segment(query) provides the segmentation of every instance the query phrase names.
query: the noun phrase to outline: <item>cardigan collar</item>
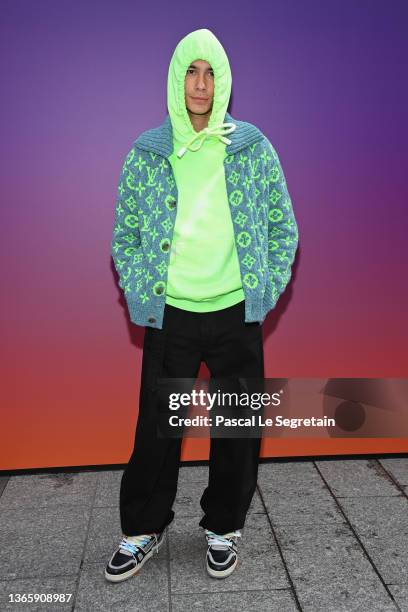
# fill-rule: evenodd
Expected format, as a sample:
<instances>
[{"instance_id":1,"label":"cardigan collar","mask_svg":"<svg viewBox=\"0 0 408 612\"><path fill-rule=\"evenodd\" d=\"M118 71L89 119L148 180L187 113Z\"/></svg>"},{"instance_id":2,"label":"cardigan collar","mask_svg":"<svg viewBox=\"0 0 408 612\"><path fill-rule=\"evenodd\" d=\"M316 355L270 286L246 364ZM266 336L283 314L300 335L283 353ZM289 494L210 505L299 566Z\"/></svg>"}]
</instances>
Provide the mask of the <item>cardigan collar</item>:
<instances>
[{"instance_id":1,"label":"cardigan collar","mask_svg":"<svg viewBox=\"0 0 408 612\"><path fill-rule=\"evenodd\" d=\"M169 157L173 151L173 137L171 120L168 113L163 123L158 127L142 132L134 143L138 148L160 154L165 157ZM264 136L258 128L252 124L234 119L228 112L226 112L224 121L230 123L234 123L236 128L229 136L230 143L226 147L226 152L228 155L236 152L264 138Z\"/></svg>"}]
</instances>

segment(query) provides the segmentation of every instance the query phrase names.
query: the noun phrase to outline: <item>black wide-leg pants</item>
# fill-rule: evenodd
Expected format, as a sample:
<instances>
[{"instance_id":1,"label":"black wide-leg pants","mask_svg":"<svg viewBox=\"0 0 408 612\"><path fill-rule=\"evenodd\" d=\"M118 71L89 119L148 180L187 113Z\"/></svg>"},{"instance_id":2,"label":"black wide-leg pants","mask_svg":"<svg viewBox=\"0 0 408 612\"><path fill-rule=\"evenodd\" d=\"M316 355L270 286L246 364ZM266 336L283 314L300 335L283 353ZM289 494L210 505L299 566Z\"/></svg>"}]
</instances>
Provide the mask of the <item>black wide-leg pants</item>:
<instances>
[{"instance_id":1,"label":"black wide-leg pants","mask_svg":"<svg viewBox=\"0 0 408 612\"><path fill-rule=\"evenodd\" d=\"M206 363L212 378L239 377L264 378L264 363L262 327L258 322L245 323L245 300L235 305L218 311L198 313L180 309L166 303L162 329L146 327L144 339L139 408L139 413L135 436L134 449L122 477L120 491L120 520L123 534L130 536L162 531L174 518L172 507L176 496L182 438L158 437L158 407L154 391L157 378L197 378L202 360ZM211 437L209 466L209 480L200 501L204 514L199 524L219 535L242 528L256 487L261 437Z\"/></svg>"}]
</instances>

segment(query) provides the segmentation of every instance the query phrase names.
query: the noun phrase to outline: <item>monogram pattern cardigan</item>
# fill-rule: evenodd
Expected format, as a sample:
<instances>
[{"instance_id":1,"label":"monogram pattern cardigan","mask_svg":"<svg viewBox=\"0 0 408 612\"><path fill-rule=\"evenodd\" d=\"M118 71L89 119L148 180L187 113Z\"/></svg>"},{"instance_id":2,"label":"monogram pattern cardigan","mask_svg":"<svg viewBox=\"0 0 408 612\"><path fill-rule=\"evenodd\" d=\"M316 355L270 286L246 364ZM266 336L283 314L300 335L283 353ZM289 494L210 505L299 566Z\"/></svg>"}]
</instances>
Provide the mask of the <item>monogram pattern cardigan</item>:
<instances>
[{"instance_id":1,"label":"monogram pattern cardigan","mask_svg":"<svg viewBox=\"0 0 408 612\"><path fill-rule=\"evenodd\" d=\"M284 175L277 153L265 135L252 124L235 119L227 112L224 121L236 123L237 127L229 136L231 143L227 145L224 163L226 185L245 299L245 321L262 323L270 310L274 308L291 277L291 270L298 244L298 229ZM166 283L173 232L177 211L177 186L168 157L173 150L172 125L168 114L165 121L158 127L143 132L134 142L124 162L119 181L111 246L113 260L119 276L119 285L124 292L131 322L139 325L162 328L166 294Z\"/></svg>"}]
</instances>

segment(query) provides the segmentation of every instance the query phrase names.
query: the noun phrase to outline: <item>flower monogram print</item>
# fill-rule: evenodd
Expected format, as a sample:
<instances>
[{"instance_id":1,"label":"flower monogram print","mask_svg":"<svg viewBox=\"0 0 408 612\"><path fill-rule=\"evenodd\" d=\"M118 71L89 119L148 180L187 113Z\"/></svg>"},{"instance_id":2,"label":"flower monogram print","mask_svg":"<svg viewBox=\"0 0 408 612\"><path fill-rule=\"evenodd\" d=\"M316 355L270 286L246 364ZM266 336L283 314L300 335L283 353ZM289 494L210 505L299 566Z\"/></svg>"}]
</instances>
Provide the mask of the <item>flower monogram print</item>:
<instances>
[{"instance_id":1,"label":"flower monogram print","mask_svg":"<svg viewBox=\"0 0 408 612\"><path fill-rule=\"evenodd\" d=\"M282 169L276 152L267 137L225 156L224 161L226 185L245 299L263 303L262 316L274 306L291 277L291 269L298 242L298 230ZM120 176L116 201L115 216L112 244L112 255L119 278L119 285L124 291L134 321L145 326L149 322L149 314L158 314L164 309L167 274L172 246L172 237L177 211L177 188L170 162L166 157L151 150L146 150L134 143L125 160ZM156 322L156 317L150 317L151 322Z\"/></svg>"}]
</instances>

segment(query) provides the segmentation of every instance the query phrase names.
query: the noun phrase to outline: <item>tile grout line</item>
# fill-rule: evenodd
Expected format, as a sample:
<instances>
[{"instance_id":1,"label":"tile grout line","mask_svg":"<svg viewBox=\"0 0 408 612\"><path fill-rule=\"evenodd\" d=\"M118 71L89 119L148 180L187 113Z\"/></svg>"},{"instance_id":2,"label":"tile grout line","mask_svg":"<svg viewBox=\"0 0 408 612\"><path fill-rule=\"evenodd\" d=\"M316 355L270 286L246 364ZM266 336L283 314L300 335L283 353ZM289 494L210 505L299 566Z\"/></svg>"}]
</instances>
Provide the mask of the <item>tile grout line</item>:
<instances>
[{"instance_id":1,"label":"tile grout line","mask_svg":"<svg viewBox=\"0 0 408 612\"><path fill-rule=\"evenodd\" d=\"M404 489L404 485L400 485L396 479L391 472L388 471L382 464L380 460L376 459L376 460L380 467L385 473L387 476L393 483L402 494L404 497L408 499L408 495Z\"/></svg>"},{"instance_id":2,"label":"tile grout line","mask_svg":"<svg viewBox=\"0 0 408 612\"><path fill-rule=\"evenodd\" d=\"M291 587L281 587L283 588L259 589L252 589L234 590L236 589L217 591L191 591L187 592L179 591L173 591L173 594L177 596L185 596L187 597L191 595L214 595L233 594L250 593L248 594L257 593L263 593L268 594L276 592L286 591L291 592Z\"/></svg>"},{"instance_id":3,"label":"tile grout line","mask_svg":"<svg viewBox=\"0 0 408 612\"><path fill-rule=\"evenodd\" d=\"M94 491L92 498L92 501L89 506L89 517L84 542L81 559L79 567L79 571L77 573L77 577L75 585L75 591L72 604L71 612L74 612L75 608L78 591L80 579L84 561L84 557L87 545L90 528L96 496L97 491L100 480L100 476L98 473L98 478L96 479Z\"/></svg>"},{"instance_id":4,"label":"tile grout line","mask_svg":"<svg viewBox=\"0 0 408 612\"><path fill-rule=\"evenodd\" d=\"M285 560L275 531L270 517L268 512L266 506L260 487L257 484L257 490L261 500L261 502L265 510L266 517L273 535L282 563L288 579L290 585L290 589L295 599L296 605L299 611L302 612L302 611L295 587L294 583L291 577Z\"/></svg>"},{"instance_id":5,"label":"tile grout line","mask_svg":"<svg viewBox=\"0 0 408 612\"><path fill-rule=\"evenodd\" d=\"M171 576L170 553L170 533L169 526L166 527L167 532L166 537L167 543L166 541L167 557L167 567L168 589L168 608L169 612L172 612L172 601L171 580Z\"/></svg>"},{"instance_id":6,"label":"tile grout line","mask_svg":"<svg viewBox=\"0 0 408 612\"><path fill-rule=\"evenodd\" d=\"M7 485L10 480L10 477L2 477L5 481L0 488L0 499L3 494L4 490L6 489Z\"/></svg>"},{"instance_id":7,"label":"tile grout line","mask_svg":"<svg viewBox=\"0 0 408 612\"><path fill-rule=\"evenodd\" d=\"M381 583L385 589L390 599L395 606L398 611L402 612L399 606L395 600L385 581L381 575L373 560L366 549L358 534L352 525L349 519L327 481L316 464L316 461L312 461L313 464L324 484L327 489L334 500L337 506L344 518L348 526L352 532L355 538L358 542L364 554L368 560L378 577Z\"/></svg>"},{"instance_id":8,"label":"tile grout line","mask_svg":"<svg viewBox=\"0 0 408 612\"><path fill-rule=\"evenodd\" d=\"M63 579L67 578L69 579L77 577L78 572L68 574L57 574L44 576L34 575L19 575L17 578L7 577L0 578L0 585L3 583L9 583L16 582L20 580L31 580L29 581L41 580L45 578L52 580Z\"/></svg>"}]
</instances>

